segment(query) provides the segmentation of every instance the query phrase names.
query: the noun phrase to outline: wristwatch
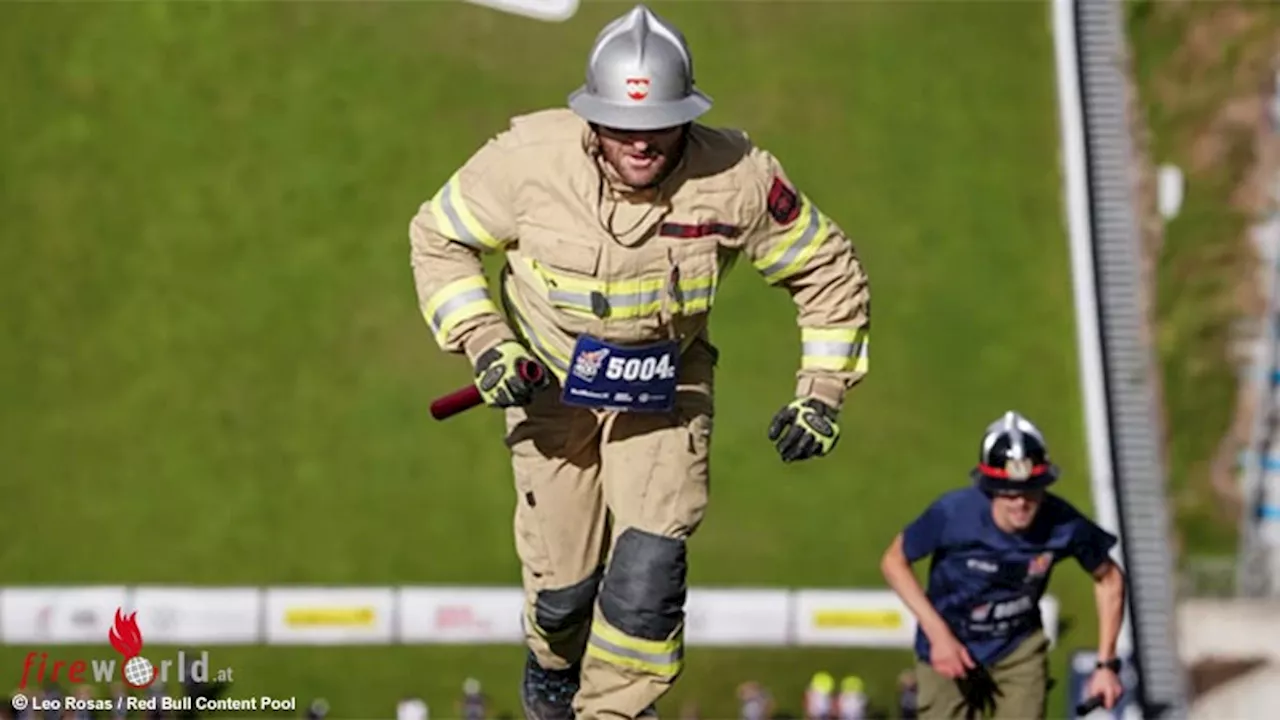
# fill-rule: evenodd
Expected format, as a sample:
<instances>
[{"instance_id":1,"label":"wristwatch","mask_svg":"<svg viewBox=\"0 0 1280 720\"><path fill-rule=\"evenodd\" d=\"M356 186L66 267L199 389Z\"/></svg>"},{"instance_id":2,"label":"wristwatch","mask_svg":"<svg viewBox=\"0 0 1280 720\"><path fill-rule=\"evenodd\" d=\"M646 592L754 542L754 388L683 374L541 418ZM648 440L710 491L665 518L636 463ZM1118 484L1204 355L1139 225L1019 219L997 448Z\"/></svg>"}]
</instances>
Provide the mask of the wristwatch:
<instances>
[{"instance_id":1,"label":"wristwatch","mask_svg":"<svg viewBox=\"0 0 1280 720\"><path fill-rule=\"evenodd\" d=\"M1109 660L1096 662L1095 669L1108 669L1118 674L1122 666L1121 658L1115 657Z\"/></svg>"}]
</instances>

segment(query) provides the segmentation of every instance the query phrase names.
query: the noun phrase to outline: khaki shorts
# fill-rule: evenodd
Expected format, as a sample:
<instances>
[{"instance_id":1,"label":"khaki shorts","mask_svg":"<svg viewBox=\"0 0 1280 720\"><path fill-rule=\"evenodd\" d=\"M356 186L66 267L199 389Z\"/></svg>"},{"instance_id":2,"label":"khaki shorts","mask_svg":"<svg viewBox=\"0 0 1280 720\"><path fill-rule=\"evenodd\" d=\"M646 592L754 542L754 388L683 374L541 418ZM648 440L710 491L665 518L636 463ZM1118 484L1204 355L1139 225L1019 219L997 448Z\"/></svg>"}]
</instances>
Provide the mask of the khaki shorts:
<instances>
[{"instance_id":1,"label":"khaki shorts","mask_svg":"<svg viewBox=\"0 0 1280 720\"><path fill-rule=\"evenodd\" d=\"M973 720L988 716L1010 720L1039 720L1046 717L1049 639L1042 631L1037 631L1016 647L1014 651L990 667L979 667L963 680L952 680L936 672L928 663L918 661L916 670L919 696L919 719Z\"/></svg>"}]
</instances>

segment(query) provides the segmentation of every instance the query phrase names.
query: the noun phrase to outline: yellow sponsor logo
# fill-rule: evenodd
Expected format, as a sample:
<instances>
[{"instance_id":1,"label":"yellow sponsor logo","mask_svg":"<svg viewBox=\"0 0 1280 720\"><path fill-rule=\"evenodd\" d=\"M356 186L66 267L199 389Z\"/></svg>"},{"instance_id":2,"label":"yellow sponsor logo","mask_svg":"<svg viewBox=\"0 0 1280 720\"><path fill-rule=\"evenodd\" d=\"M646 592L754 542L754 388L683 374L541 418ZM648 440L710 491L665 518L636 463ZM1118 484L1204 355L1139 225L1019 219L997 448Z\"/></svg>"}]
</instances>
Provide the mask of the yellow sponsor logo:
<instances>
[{"instance_id":1,"label":"yellow sponsor logo","mask_svg":"<svg viewBox=\"0 0 1280 720\"><path fill-rule=\"evenodd\" d=\"M869 609L845 610L821 610L813 612L813 623L815 627L832 629L839 628L849 628L898 629L904 625L901 611L890 609Z\"/></svg>"},{"instance_id":2,"label":"yellow sponsor logo","mask_svg":"<svg viewBox=\"0 0 1280 720\"><path fill-rule=\"evenodd\" d=\"M374 624L376 616L376 608L367 607L333 608L301 608L285 610L285 623L290 626L336 626L353 627L370 626Z\"/></svg>"}]
</instances>

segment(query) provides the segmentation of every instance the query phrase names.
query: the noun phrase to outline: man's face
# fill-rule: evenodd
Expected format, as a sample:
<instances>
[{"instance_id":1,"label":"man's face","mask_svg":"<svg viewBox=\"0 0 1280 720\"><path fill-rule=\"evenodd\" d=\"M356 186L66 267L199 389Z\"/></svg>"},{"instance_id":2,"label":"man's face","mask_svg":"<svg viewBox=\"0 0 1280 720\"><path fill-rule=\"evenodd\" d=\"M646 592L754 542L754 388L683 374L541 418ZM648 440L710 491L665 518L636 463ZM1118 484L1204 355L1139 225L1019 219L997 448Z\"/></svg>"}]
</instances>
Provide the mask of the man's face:
<instances>
[{"instance_id":1,"label":"man's face","mask_svg":"<svg viewBox=\"0 0 1280 720\"><path fill-rule=\"evenodd\" d=\"M627 186L638 189L651 186L659 182L678 160L683 128L677 127L648 131L631 131L602 127L598 129L601 147L605 160L613 166Z\"/></svg>"},{"instance_id":2,"label":"man's face","mask_svg":"<svg viewBox=\"0 0 1280 720\"><path fill-rule=\"evenodd\" d=\"M1044 497L1044 490L1029 490L1022 492L998 492L993 495L993 511L997 525L1007 531L1017 532L1027 530L1032 524Z\"/></svg>"}]
</instances>

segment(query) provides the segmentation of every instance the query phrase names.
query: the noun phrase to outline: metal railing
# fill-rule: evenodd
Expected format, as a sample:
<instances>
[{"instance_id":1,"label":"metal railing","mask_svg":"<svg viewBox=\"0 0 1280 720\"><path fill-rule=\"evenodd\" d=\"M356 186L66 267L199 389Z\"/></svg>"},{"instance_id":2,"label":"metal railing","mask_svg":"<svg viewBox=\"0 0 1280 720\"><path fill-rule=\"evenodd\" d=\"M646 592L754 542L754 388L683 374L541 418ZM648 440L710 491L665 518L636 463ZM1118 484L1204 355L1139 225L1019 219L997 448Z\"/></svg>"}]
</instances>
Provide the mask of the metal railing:
<instances>
[{"instance_id":1,"label":"metal railing","mask_svg":"<svg viewBox=\"0 0 1280 720\"><path fill-rule=\"evenodd\" d=\"M1082 101L1089 223L1102 350L1114 491L1118 503L1125 564L1129 579L1134 663L1138 670L1143 717L1185 717L1187 710L1186 680L1176 649L1175 582L1161 425L1155 391L1158 373L1151 341L1149 314L1142 273L1141 244L1132 179L1133 143L1128 114L1127 48L1122 5L1111 0L1074 0L1074 36Z\"/></svg>"}]
</instances>

